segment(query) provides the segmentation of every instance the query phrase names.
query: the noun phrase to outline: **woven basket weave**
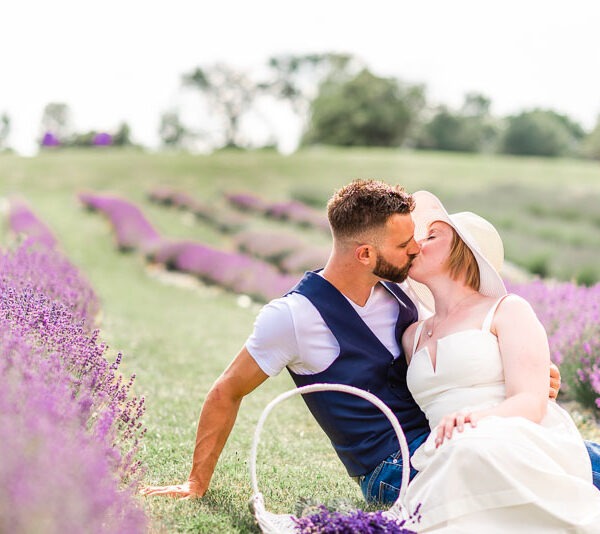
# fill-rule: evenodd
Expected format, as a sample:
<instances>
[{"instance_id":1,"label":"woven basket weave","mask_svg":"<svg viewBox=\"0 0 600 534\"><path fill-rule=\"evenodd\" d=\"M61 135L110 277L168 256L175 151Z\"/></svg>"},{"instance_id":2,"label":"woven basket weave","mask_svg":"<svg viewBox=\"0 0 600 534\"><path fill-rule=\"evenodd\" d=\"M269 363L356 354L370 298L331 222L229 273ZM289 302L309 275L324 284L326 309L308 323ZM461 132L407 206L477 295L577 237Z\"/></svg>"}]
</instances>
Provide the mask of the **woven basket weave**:
<instances>
[{"instance_id":1,"label":"woven basket weave","mask_svg":"<svg viewBox=\"0 0 600 534\"><path fill-rule=\"evenodd\" d=\"M263 496L258 487L256 472L256 465L257 451L261 432L267 417L273 408L281 402L295 395L304 394L321 391L336 391L348 393L362 398L369 401L381 410L390 422L398 438L402 459L402 482L398 498L394 503L384 514L389 518L400 520L409 519L409 514L404 504L404 499L409 480L410 469L409 460L409 451L406 439L400 425L392 411L377 396L358 388L341 384L328 384L324 383L305 386L282 393L269 403L264 410L257 424L251 449L250 464L250 471L253 494L251 501L256 519L262 532L266 534L291 534L297 532L293 514L275 514L266 510Z\"/></svg>"}]
</instances>

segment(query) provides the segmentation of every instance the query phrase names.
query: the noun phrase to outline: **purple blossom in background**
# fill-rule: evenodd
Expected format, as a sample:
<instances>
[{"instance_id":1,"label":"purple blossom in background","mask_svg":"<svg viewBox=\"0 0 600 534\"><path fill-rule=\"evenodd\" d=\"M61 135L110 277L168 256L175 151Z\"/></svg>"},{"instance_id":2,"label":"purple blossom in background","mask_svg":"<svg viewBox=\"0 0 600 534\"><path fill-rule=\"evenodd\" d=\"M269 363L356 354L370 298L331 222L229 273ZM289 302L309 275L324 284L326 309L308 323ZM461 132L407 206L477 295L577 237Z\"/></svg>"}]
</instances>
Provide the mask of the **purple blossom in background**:
<instances>
[{"instance_id":1,"label":"purple blossom in background","mask_svg":"<svg viewBox=\"0 0 600 534\"><path fill-rule=\"evenodd\" d=\"M322 229L329 230L329 225L325 215L309 206L297 200L282 202L270 204L266 210L266 215L276 219L284 220L288 220L297 224L308 227L313 226Z\"/></svg>"},{"instance_id":2,"label":"purple blossom in background","mask_svg":"<svg viewBox=\"0 0 600 534\"><path fill-rule=\"evenodd\" d=\"M42 147L55 147L60 145L60 142L58 138L51 132L46 132L43 137L41 143Z\"/></svg>"},{"instance_id":3,"label":"purple blossom in background","mask_svg":"<svg viewBox=\"0 0 600 534\"><path fill-rule=\"evenodd\" d=\"M41 221L23 200L11 199L10 204L8 222L10 230L17 235L25 235L32 244L34 243L49 248L53 248L56 244L56 240L51 231L46 224Z\"/></svg>"},{"instance_id":4,"label":"purple blossom in background","mask_svg":"<svg viewBox=\"0 0 600 534\"><path fill-rule=\"evenodd\" d=\"M23 244L11 253L0 253L0 287L7 291L23 291L27 289L62 303L73 317L74 321L80 324L89 331L93 330L95 319L99 310L99 303L93 290L89 284L72 264L56 251L41 250L37 248L30 249L27 244Z\"/></svg>"},{"instance_id":5,"label":"purple blossom in background","mask_svg":"<svg viewBox=\"0 0 600 534\"><path fill-rule=\"evenodd\" d=\"M218 250L199 243L187 242L178 248L173 263L176 269L185 272L196 275L205 281L216 284L238 293L244 293L263 301L269 300L275 296L280 296L292 287L298 281L297 277L291 277L282 274L272 265L245 255Z\"/></svg>"},{"instance_id":6,"label":"purple blossom in background","mask_svg":"<svg viewBox=\"0 0 600 534\"><path fill-rule=\"evenodd\" d=\"M154 261L162 263L173 269L194 275L206 282L218 285L234 292L247 294L262 301L267 301L277 296L281 296L297 283L299 277L282 274L274 266L260 260L241 254L215 249L200 243L190 241L168 242L164 241L151 256Z\"/></svg>"},{"instance_id":7,"label":"purple blossom in background","mask_svg":"<svg viewBox=\"0 0 600 534\"><path fill-rule=\"evenodd\" d=\"M147 258L151 261L165 265L168 269L176 269L175 261L180 253L186 247L194 244L194 242L188 241L176 241L164 239L155 247L147 253Z\"/></svg>"},{"instance_id":8,"label":"purple blossom in background","mask_svg":"<svg viewBox=\"0 0 600 534\"><path fill-rule=\"evenodd\" d=\"M96 146L108 146L112 145L112 136L108 133L102 132L94 135L93 141L93 145Z\"/></svg>"},{"instance_id":9,"label":"purple blossom in background","mask_svg":"<svg viewBox=\"0 0 600 534\"><path fill-rule=\"evenodd\" d=\"M116 196L87 193L81 193L78 198L88 208L102 213L107 216L112 226L117 244L120 250L126 251L135 250L146 252L160 244L161 239L158 233L146 219L139 208L126 200Z\"/></svg>"},{"instance_id":10,"label":"purple blossom in background","mask_svg":"<svg viewBox=\"0 0 600 534\"><path fill-rule=\"evenodd\" d=\"M259 213L271 218L293 222L302 226L313 227L328 232L330 231L328 221L326 216L308 205L296 200L269 203L255 195L247 193L238 193L236 194L226 194L225 197L231 204L241 210Z\"/></svg>"},{"instance_id":11,"label":"purple blossom in background","mask_svg":"<svg viewBox=\"0 0 600 534\"><path fill-rule=\"evenodd\" d=\"M257 196L249 193L229 193L225 195L226 200L237 208L246 211L264 213L268 207L267 203Z\"/></svg>"},{"instance_id":12,"label":"purple blossom in background","mask_svg":"<svg viewBox=\"0 0 600 534\"><path fill-rule=\"evenodd\" d=\"M324 246L308 246L294 251L282 260L280 266L284 272L293 273L302 273L309 270L314 270L325 266L331 252L330 247Z\"/></svg>"},{"instance_id":13,"label":"purple blossom in background","mask_svg":"<svg viewBox=\"0 0 600 534\"><path fill-rule=\"evenodd\" d=\"M292 233L288 233L267 231L251 231L239 232L235 237L236 246L240 251L265 260L278 265L288 256L298 250L305 249L308 245L300 238Z\"/></svg>"},{"instance_id":14,"label":"purple blossom in background","mask_svg":"<svg viewBox=\"0 0 600 534\"><path fill-rule=\"evenodd\" d=\"M135 457L139 441L144 432L140 420L144 410L144 401L130 396L133 378L126 380L118 372L120 357L112 365L103 357L107 347L98 342L98 332L92 330L96 309L95 298L87 284L58 252L50 250L28 250L23 246L13 252L0 254L0 380L0 459L0 532L145 532L146 520L134 497L133 486L141 473ZM79 290L81 302L76 302Z\"/></svg>"},{"instance_id":15,"label":"purple blossom in background","mask_svg":"<svg viewBox=\"0 0 600 534\"><path fill-rule=\"evenodd\" d=\"M508 290L522 296L530 303L548 333L552 361L561 366L561 371L567 375L565 390L574 397L589 406L600 407L600 320L600 284L591 287L581 286L571 283L553 283L538 280L525 284L513 284L507 282Z\"/></svg>"}]
</instances>

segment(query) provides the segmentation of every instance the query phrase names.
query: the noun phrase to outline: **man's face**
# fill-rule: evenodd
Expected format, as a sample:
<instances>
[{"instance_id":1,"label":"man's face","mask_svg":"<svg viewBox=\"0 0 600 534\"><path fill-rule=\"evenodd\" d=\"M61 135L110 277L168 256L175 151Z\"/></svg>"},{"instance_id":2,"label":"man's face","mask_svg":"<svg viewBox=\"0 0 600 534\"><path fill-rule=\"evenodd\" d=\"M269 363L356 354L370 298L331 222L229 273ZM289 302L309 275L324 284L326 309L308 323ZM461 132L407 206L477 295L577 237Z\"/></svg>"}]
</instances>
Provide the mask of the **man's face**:
<instances>
[{"instance_id":1,"label":"man's face","mask_svg":"<svg viewBox=\"0 0 600 534\"><path fill-rule=\"evenodd\" d=\"M420 248L414 239L414 224L410 215L395 214L389 218L378 240L378 245L374 247L377 255L376 264L372 271L374 275L382 279L398 283L406 279L413 260L420 252Z\"/></svg>"}]
</instances>

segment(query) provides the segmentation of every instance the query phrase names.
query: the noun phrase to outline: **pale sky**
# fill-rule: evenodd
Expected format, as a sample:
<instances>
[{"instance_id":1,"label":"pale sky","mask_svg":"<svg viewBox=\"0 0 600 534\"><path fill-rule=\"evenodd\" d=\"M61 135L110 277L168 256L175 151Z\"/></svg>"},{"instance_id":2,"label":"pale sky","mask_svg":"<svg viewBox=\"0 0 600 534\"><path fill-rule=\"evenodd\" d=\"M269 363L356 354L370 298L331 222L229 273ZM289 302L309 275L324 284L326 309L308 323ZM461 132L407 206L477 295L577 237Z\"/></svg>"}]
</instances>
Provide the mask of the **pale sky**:
<instances>
[{"instance_id":1,"label":"pale sky","mask_svg":"<svg viewBox=\"0 0 600 534\"><path fill-rule=\"evenodd\" d=\"M82 0L3 0L0 6L0 113L7 112L13 121L9 144L23 154L34 153L44 106L51 101L69 104L75 130L114 130L123 119L131 125L133 139L151 147L157 147L159 115L169 108L189 106L190 94L181 93L181 74L219 61L253 73L273 54L335 51L356 54L378 75L395 77L410 83L425 83L429 101L458 107L467 91L478 91L491 98L493 114L505 115L533 107L548 107L571 116L586 128L592 128L600 111L600 2L593 0L372 0L368 1L310 0L289 3L284 0L214 0L104 0L93 2ZM282 112L274 114L275 130L292 147L299 125L287 121ZM200 126L192 117L184 117L191 125Z\"/></svg>"}]
</instances>

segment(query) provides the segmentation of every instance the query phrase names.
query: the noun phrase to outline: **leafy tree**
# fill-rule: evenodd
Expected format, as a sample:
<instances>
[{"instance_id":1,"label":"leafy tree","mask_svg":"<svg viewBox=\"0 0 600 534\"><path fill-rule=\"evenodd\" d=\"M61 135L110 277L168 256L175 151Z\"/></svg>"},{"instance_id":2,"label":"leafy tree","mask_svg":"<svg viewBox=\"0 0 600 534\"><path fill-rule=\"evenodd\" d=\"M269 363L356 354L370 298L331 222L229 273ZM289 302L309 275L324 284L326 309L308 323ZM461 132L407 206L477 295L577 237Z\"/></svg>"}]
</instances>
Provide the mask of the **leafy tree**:
<instances>
[{"instance_id":1,"label":"leafy tree","mask_svg":"<svg viewBox=\"0 0 600 534\"><path fill-rule=\"evenodd\" d=\"M504 153L520 155L561 156L573 153L577 143L577 138L573 130L574 123L570 124L564 117L551 110L533 109L507 118L507 126L502 143L502 149Z\"/></svg>"},{"instance_id":2,"label":"leafy tree","mask_svg":"<svg viewBox=\"0 0 600 534\"><path fill-rule=\"evenodd\" d=\"M159 129L159 136L164 146L171 147L182 147L186 140L190 134L186 127L182 124L178 111L168 111L161 114Z\"/></svg>"},{"instance_id":3,"label":"leafy tree","mask_svg":"<svg viewBox=\"0 0 600 534\"><path fill-rule=\"evenodd\" d=\"M329 78L322 84L318 95L312 102L309 128L304 139L305 144L325 144L345 146L400 146L404 140L411 124L424 102L423 88L419 86L404 87L395 79L377 77L367 69L363 70L349 80Z\"/></svg>"},{"instance_id":4,"label":"leafy tree","mask_svg":"<svg viewBox=\"0 0 600 534\"><path fill-rule=\"evenodd\" d=\"M132 146L133 144L131 140L131 130L129 124L126 122L121 122L116 132L112 137L112 146Z\"/></svg>"},{"instance_id":5,"label":"leafy tree","mask_svg":"<svg viewBox=\"0 0 600 534\"><path fill-rule=\"evenodd\" d=\"M457 112L453 112L445 106L440 106L430 121L424 124L417 138L416 147L424 149L475 152L489 148L494 142L497 136L497 129L489 112L491 101L486 97L478 93L467 93L462 108Z\"/></svg>"},{"instance_id":6,"label":"leafy tree","mask_svg":"<svg viewBox=\"0 0 600 534\"><path fill-rule=\"evenodd\" d=\"M257 94L258 86L247 75L224 64L216 64L206 68L197 67L189 73L183 76L183 83L198 90L206 97L210 109L223 120L224 147L237 147L241 145L239 130L241 118L251 109Z\"/></svg>"},{"instance_id":7,"label":"leafy tree","mask_svg":"<svg viewBox=\"0 0 600 534\"><path fill-rule=\"evenodd\" d=\"M461 109L461 115L469 117L488 117L490 113L491 100L486 96L480 93L472 92L466 94L463 105Z\"/></svg>"},{"instance_id":8,"label":"leafy tree","mask_svg":"<svg viewBox=\"0 0 600 534\"><path fill-rule=\"evenodd\" d=\"M7 113L3 113L0 117L0 151L6 150L8 146L7 144L7 140L10 134L11 126L11 119Z\"/></svg>"},{"instance_id":9,"label":"leafy tree","mask_svg":"<svg viewBox=\"0 0 600 534\"><path fill-rule=\"evenodd\" d=\"M46 105L44 109L41 121L41 127L43 132L50 132L55 135L58 139L62 141L66 139L70 133L71 127L71 114L68 104L56 102L51 102Z\"/></svg>"},{"instance_id":10,"label":"leafy tree","mask_svg":"<svg viewBox=\"0 0 600 534\"><path fill-rule=\"evenodd\" d=\"M317 53L301 55L285 54L271 57L268 61L269 74L267 80L260 84L261 90L277 98L288 101L296 114L305 120L309 110L311 101L317 96L320 84L325 80L346 79L355 74L364 67L363 63L357 58L349 54L333 53Z\"/></svg>"},{"instance_id":11,"label":"leafy tree","mask_svg":"<svg viewBox=\"0 0 600 534\"><path fill-rule=\"evenodd\" d=\"M478 150L479 146L479 139L477 129L474 121L470 118L463 117L448 110L445 106L441 106L431 121L424 125L423 130L417 142L417 148L421 148L437 150L462 151L473 152Z\"/></svg>"}]
</instances>

